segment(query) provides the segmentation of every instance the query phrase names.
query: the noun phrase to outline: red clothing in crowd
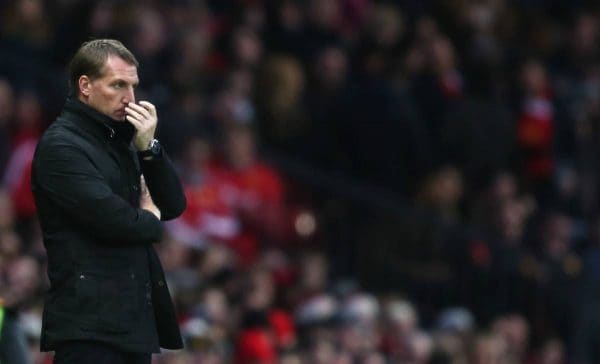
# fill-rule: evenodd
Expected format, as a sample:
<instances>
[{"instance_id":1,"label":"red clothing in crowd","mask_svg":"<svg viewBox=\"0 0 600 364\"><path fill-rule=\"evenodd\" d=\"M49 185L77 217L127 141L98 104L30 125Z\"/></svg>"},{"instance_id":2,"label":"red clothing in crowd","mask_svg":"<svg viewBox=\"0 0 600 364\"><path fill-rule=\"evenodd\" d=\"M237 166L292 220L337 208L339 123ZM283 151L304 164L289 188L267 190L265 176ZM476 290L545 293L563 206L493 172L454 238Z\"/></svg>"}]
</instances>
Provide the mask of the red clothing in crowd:
<instances>
[{"instance_id":1,"label":"red clothing in crowd","mask_svg":"<svg viewBox=\"0 0 600 364\"><path fill-rule=\"evenodd\" d=\"M528 176L535 181L543 181L550 177L554 168L554 161L552 152L554 133L554 129L553 108L550 97L543 95L528 98L525 102L524 107L518 121L518 141L520 146L524 153L525 170Z\"/></svg>"},{"instance_id":2,"label":"red clothing in crowd","mask_svg":"<svg viewBox=\"0 0 600 364\"><path fill-rule=\"evenodd\" d=\"M237 364L246 364L250 363L257 364L272 364L276 363L276 349L273 341L267 329L259 328L250 328L242 331L238 337L236 345L235 358L234 362Z\"/></svg>"},{"instance_id":3,"label":"red clothing in crowd","mask_svg":"<svg viewBox=\"0 0 600 364\"><path fill-rule=\"evenodd\" d=\"M31 189L31 173L32 161L37 142L37 138L31 138L29 139L24 139L18 144L14 148L9 159L4 177L4 182L8 190L15 209L16 213L19 218L29 218L35 215L36 208Z\"/></svg>"},{"instance_id":4,"label":"red clothing in crowd","mask_svg":"<svg viewBox=\"0 0 600 364\"><path fill-rule=\"evenodd\" d=\"M223 163L219 162L213 162L206 168L205 179L199 186L186 186L186 196L188 200L188 207L180 220L184 225L183 230L187 230L191 236L196 236L224 242L230 245L237 253L242 264L251 263L256 257L259 241L262 236L274 237L281 224L284 196L284 189L281 179L275 170L261 162L257 162L242 170L233 170Z\"/></svg>"}]
</instances>

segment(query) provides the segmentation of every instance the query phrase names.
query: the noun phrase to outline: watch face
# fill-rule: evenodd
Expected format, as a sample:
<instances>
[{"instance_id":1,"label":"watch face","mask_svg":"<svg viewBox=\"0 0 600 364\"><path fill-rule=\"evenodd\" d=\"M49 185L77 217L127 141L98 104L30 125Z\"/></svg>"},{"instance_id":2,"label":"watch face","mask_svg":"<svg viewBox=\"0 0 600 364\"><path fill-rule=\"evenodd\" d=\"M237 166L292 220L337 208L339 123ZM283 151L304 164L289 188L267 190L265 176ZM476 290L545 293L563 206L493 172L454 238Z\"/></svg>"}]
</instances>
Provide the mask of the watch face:
<instances>
[{"instance_id":1,"label":"watch face","mask_svg":"<svg viewBox=\"0 0 600 364\"><path fill-rule=\"evenodd\" d=\"M157 139L153 140L151 144L150 149L152 153L152 154L156 155L160 154L161 148L160 144Z\"/></svg>"}]
</instances>

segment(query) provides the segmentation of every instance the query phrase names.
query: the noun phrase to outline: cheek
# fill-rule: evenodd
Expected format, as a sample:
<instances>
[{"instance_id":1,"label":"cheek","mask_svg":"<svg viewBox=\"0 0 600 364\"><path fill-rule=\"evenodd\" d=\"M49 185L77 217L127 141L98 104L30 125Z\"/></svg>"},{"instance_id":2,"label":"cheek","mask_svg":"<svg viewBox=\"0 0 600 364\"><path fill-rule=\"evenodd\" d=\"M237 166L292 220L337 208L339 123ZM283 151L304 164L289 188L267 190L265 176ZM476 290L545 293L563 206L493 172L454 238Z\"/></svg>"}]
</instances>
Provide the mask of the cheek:
<instances>
[{"instance_id":1,"label":"cheek","mask_svg":"<svg viewBox=\"0 0 600 364\"><path fill-rule=\"evenodd\" d=\"M108 89L103 95L105 102L112 105L116 104L120 102L122 98L122 92L111 89Z\"/></svg>"},{"instance_id":2,"label":"cheek","mask_svg":"<svg viewBox=\"0 0 600 364\"><path fill-rule=\"evenodd\" d=\"M105 102L111 99L111 90L107 87L99 87L94 94L96 99L101 100Z\"/></svg>"}]
</instances>

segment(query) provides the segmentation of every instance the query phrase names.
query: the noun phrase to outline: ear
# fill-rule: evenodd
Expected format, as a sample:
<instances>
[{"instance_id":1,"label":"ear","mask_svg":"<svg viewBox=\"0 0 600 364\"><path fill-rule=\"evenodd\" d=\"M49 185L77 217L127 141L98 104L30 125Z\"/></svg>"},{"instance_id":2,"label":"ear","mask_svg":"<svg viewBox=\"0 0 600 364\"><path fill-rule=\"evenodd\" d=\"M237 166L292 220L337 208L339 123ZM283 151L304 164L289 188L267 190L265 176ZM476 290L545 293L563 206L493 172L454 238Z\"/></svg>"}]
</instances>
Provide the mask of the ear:
<instances>
[{"instance_id":1,"label":"ear","mask_svg":"<svg viewBox=\"0 0 600 364\"><path fill-rule=\"evenodd\" d=\"M78 81L78 85L80 93L86 97L90 95L91 91L91 81L89 77L85 75L81 75Z\"/></svg>"}]
</instances>

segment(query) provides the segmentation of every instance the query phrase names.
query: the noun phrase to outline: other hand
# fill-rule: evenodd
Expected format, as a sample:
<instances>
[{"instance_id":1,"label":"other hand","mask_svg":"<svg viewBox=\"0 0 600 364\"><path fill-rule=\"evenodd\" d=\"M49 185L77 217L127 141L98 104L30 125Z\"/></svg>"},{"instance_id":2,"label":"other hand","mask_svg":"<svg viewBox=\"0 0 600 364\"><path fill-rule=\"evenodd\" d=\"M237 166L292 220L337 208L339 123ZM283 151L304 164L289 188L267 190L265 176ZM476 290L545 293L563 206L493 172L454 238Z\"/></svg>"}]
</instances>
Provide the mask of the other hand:
<instances>
[{"instance_id":1,"label":"other hand","mask_svg":"<svg viewBox=\"0 0 600 364\"><path fill-rule=\"evenodd\" d=\"M140 201L140 208L148 211L152 213L160 220L161 218L161 213L157 206L154 203L152 199L148 189L143 175L142 174L140 181L141 188Z\"/></svg>"}]
</instances>

